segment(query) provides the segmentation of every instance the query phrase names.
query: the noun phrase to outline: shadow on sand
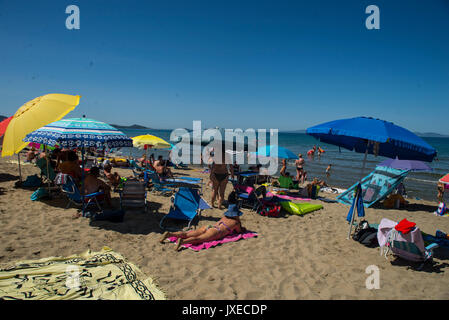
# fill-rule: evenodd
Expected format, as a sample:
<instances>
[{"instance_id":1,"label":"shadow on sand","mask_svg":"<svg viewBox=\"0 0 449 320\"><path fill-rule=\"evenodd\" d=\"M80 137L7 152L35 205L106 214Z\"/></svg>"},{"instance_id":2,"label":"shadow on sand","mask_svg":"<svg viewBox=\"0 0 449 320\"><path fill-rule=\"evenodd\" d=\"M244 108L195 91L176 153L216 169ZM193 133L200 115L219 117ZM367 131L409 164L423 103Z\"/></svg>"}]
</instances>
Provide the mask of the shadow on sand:
<instances>
[{"instance_id":1,"label":"shadow on sand","mask_svg":"<svg viewBox=\"0 0 449 320\"><path fill-rule=\"evenodd\" d=\"M159 210L162 205L154 202L147 202L148 208L146 213L143 208L129 209L125 209L125 214L122 222L100 221L90 220L89 224L90 226L106 230L110 230L124 234L147 235L150 233L163 233L159 226L159 222L165 214L159 212ZM120 204L116 205L113 198L113 208L120 208Z\"/></svg>"},{"instance_id":2,"label":"shadow on sand","mask_svg":"<svg viewBox=\"0 0 449 320\"><path fill-rule=\"evenodd\" d=\"M18 180L19 178L20 177L16 175L12 175L8 173L0 173L0 182L5 182Z\"/></svg>"}]
</instances>

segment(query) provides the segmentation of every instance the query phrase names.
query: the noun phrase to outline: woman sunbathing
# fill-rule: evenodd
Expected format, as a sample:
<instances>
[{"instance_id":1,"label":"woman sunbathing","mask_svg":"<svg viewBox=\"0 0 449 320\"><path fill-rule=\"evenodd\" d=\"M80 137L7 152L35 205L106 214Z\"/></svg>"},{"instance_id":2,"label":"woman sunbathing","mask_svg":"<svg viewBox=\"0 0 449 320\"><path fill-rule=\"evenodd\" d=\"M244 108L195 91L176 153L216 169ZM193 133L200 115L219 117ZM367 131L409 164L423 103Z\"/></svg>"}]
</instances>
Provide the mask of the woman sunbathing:
<instances>
[{"instance_id":1,"label":"woman sunbathing","mask_svg":"<svg viewBox=\"0 0 449 320\"><path fill-rule=\"evenodd\" d=\"M163 243L166 238L173 237L179 238L175 250L178 251L182 244L197 244L210 241L222 239L233 233L243 233L247 230L241 225L240 217L243 213L238 210L235 192L231 192L229 199L229 203L228 210L225 212L223 217L214 225L203 226L196 230L192 230L187 232L183 231L175 232L165 232L161 238L160 243Z\"/></svg>"}]
</instances>

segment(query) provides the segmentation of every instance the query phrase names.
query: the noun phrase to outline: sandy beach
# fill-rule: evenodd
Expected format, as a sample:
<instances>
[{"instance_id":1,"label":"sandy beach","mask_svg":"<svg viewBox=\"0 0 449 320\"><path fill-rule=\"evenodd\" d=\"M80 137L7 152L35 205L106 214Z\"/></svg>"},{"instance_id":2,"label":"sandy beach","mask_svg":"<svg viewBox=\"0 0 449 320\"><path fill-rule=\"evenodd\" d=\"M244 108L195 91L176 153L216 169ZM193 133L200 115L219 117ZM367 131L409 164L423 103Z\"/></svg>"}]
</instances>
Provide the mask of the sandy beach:
<instances>
[{"instance_id":1,"label":"sandy beach","mask_svg":"<svg viewBox=\"0 0 449 320\"><path fill-rule=\"evenodd\" d=\"M347 240L348 225L345 219L350 207L337 203L327 203L316 199L310 202L323 204L324 209L302 216L285 215L279 218L264 217L245 209L242 218L243 226L258 233L258 237L226 244L198 252L186 249L176 253L173 243L159 244L162 231L159 227L160 220L169 211L170 197L148 193L149 209L147 213L137 210L128 210L122 223L95 221L85 218L72 219L72 215L77 212L76 208L65 209L67 201L64 195L56 195L51 201L30 201L32 190L14 187L18 177L17 157L0 159L0 265L4 267L18 261L56 256L67 256L90 249L97 251L104 246L110 247L138 266L148 276L153 278L169 299L192 299L196 300L219 299L273 299L277 300L318 299L449 299L449 255L437 250L434 262L420 271L409 268L410 264L393 258L386 260L380 253L379 248L368 248L352 240ZM408 209L392 210L370 208L366 209L366 219L371 223L379 223L382 218L399 221L405 218L416 223L421 230L430 234L435 234L436 228L449 233L449 218L432 215L438 203L409 199ZM380 268L380 290L368 290L364 284L368 276L365 271L371 264ZM204 211L198 225L214 223L223 215L223 210L211 209ZM203 178L208 183L208 175L197 169L185 170L174 170L177 174ZM40 171L32 164L22 164L22 178ZM113 169L123 176L131 176L132 172L128 169ZM206 186L203 190L205 199L210 202L211 187ZM119 208L119 193L112 193L113 204ZM321 193L332 200L336 195ZM227 194L231 191L232 185L228 183Z\"/></svg>"}]
</instances>

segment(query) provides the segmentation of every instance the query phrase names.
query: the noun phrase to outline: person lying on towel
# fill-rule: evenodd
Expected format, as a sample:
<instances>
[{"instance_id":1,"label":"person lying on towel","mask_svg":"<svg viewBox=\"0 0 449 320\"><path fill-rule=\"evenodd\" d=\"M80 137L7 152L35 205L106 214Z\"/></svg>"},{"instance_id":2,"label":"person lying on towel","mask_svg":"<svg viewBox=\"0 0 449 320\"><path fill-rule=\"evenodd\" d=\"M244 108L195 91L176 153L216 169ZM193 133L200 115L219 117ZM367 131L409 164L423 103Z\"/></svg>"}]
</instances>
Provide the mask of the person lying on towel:
<instances>
[{"instance_id":1,"label":"person lying on towel","mask_svg":"<svg viewBox=\"0 0 449 320\"><path fill-rule=\"evenodd\" d=\"M224 214L224 216L214 225L203 226L196 230L172 232L165 232L159 242L163 244L165 239L172 237L178 238L177 244L175 248L176 252L184 244L197 244L222 239L233 233L242 233L246 232L246 228L243 227L239 218L243 213L237 209L237 197L234 191L229 196L228 200L229 204L228 209Z\"/></svg>"}]
</instances>

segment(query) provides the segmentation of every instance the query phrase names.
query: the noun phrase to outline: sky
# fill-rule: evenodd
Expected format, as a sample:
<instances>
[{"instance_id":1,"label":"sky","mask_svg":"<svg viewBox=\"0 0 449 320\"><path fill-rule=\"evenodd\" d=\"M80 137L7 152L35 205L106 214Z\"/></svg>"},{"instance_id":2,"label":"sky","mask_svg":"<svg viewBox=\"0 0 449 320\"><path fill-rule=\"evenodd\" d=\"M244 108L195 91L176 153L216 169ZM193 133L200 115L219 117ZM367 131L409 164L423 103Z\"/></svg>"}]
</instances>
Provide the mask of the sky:
<instances>
[{"instance_id":1,"label":"sky","mask_svg":"<svg viewBox=\"0 0 449 320\"><path fill-rule=\"evenodd\" d=\"M449 0L422 0L266 1L195 1L42 0L38 1L0 0L0 115L10 116L25 102L48 93L64 93L82 96L79 106L66 117L85 116L108 123L125 125L138 124L159 129L192 128L192 120L201 120L204 128L219 126L225 128L275 128L281 130L300 130L327 121L358 116L370 116L390 121L413 131L449 134ZM78 5L80 12L80 30L66 29L66 8L70 5ZM365 22L369 15L365 11L368 5L377 5L380 11L380 29L367 30Z\"/></svg>"}]
</instances>

